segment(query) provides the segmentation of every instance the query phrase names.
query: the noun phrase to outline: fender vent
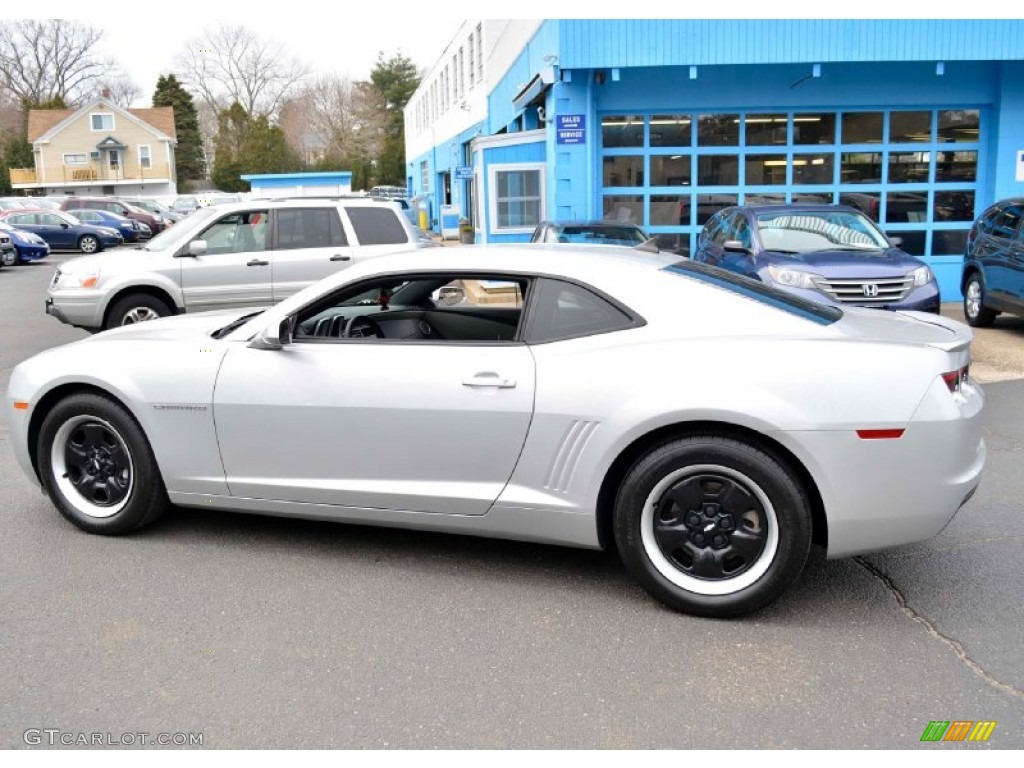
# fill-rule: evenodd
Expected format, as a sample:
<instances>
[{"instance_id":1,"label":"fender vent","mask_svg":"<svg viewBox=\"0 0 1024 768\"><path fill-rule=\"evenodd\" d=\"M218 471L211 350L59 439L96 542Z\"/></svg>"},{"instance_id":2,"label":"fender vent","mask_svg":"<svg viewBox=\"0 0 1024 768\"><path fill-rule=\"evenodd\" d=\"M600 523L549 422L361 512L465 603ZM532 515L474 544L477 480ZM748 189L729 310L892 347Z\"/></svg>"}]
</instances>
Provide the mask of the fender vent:
<instances>
[{"instance_id":1,"label":"fender vent","mask_svg":"<svg viewBox=\"0 0 1024 768\"><path fill-rule=\"evenodd\" d=\"M552 465L544 485L545 489L559 493L567 493L580 457L586 445L600 423L593 421L574 421L568 427L553 458Z\"/></svg>"}]
</instances>

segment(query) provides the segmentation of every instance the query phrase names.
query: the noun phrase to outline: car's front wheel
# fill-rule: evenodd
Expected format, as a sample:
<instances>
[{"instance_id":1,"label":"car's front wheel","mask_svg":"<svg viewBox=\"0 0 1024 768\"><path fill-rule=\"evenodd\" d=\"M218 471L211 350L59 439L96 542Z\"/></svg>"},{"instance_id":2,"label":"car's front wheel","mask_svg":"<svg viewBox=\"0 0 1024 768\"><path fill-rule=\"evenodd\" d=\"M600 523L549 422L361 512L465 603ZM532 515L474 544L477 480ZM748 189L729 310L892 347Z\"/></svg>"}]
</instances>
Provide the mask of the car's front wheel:
<instances>
[{"instance_id":1,"label":"car's front wheel","mask_svg":"<svg viewBox=\"0 0 1024 768\"><path fill-rule=\"evenodd\" d=\"M811 544L811 510L807 494L794 472L783 462L754 443L714 434L702 434L679 439L654 449L635 463L619 488L614 511L614 527L617 546L625 565L651 594L673 608L696 615L726 618L750 613L777 599L797 578L807 559Z\"/></svg>"},{"instance_id":2,"label":"car's front wheel","mask_svg":"<svg viewBox=\"0 0 1024 768\"><path fill-rule=\"evenodd\" d=\"M130 532L154 520L167 510L169 502L153 453L141 428L123 406L99 394L83 393L68 397L58 403L44 418L38 439L37 452L41 481L45 490L60 512L76 526L91 533L114 535Z\"/></svg>"},{"instance_id":3,"label":"car's front wheel","mask_svg":"<svg viewBox=\"0 0 1024 768\"><path fill-rule=\"evenodd\" d=\"M963 302L964 312L968 324L974 327L988 327L992 325L998 313L984 306L984 284L980 273L972 272L965 285Z\"/></svg>"},{"instance_id":4,"label":"car's front wheel","mask_svg":"<svg viewBox=\"0 0 1024 768\"><path fill-rule=\"evenodd\" d=\"M97 253L100 249L100 244L98 238L92 235L84 235L78 239L78 247L81 252L88 254Z\"/></svg>"},{"instance_id":5,"label":"car's front wheel","mask_svg":"<svg viewBox=\"0 0 1024 768\"><path fill-rule=\"evenodd\" d=\"M169 316L172 312L165 303L156 297L145 294L132 294L117 301L110 311L105 325L106 329L143 322Z\"/></svg>"},{"instance_id":6,"label":"car's front wheel","mask_svg":"<svg viewBox=\"0 0 1024 768\"><path fill-rule=\"evenodd\" d=\"M0 256L0 261L2 261L2 265L9 267L17 265L19 262L19 257L16 250L2 251L4 252Z\"/></svg>"}]
</instances>

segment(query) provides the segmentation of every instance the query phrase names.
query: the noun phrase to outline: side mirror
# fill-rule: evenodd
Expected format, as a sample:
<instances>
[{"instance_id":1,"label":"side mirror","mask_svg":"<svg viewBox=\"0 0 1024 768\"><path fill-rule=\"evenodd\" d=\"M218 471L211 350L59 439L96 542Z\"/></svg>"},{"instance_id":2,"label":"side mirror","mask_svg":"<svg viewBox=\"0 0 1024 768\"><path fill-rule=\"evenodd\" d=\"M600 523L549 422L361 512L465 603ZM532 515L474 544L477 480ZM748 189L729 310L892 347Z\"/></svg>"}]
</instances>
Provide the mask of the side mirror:
<instances>
[{"instance_id":1,"label":"side mirror","mask_svg":"<svg viewBox=\"0 0 1024 768\"><path fill-rule=\"evenodd\" d=\"M62 222L61 224L61 228L67 230L65 229L69 229L70 225L66 222Z\"/></svg>"},{"instance_id":2,"label":"side mirror","mask_svg":"<svg viewBox=\"0 0 1024 768\"><path fill-rule=\"evenodd\" d=\"M208 251L208 246L206 240L195 240L190 242L183 255L197 257L205 255Z\"/></svg>"},{"instance_id":3,"label":"side mirror","mask_svg":"<svg viewBox=\"0 0 1024 768\"><path fill-rule=\"evenodd\" d=\"M740 241L734 240L730 240L723 243L723 248L726 252L737 253L741 253L749 255L750 249L744 246Z\"/></svg>"},{"instance_id":4,"label":"side mirror","mask_svg":"<svg viewBox=\"0 0 1024 768\"><path fill-rule=\"evenodd\" d=\"M887 236L887 238L892 247L897 247L901 246L903 242L903 238L898 236Z\"/></svg>"},{"instance_id":5,"label":"side mirror","mask_svg":"<svg viewBox=\"0 0 1024 768\"><path fill-rule=\"evenodd\" d=\"M292 316L281 321L278 325L265 327L248 345L251 349L280 350L287 344L292 343L296 318Z\"/></svg>"}]
</instances>

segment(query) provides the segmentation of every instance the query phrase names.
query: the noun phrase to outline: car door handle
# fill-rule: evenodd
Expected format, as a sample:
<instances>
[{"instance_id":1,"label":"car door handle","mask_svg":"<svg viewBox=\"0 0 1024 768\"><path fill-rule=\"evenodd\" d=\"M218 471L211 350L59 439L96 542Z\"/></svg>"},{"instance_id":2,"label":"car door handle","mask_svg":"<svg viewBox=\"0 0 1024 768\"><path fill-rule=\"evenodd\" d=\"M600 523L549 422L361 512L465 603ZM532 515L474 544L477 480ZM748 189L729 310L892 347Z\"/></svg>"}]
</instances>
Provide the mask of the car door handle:
<instances>
[{"instance_id":1,"label":"car door handle","mask_svg":"<svg viewBox=\"0 0 1024 768\"><path fill-rule=\"evenodd\" d=\"M463 386L474 387L509 388L514 388L516 385L516 380L502 376L494 372L480 372L464 378L462 382Z\"/></svg>"},{"instance_id":2,"label":"car door handle","mask_svg":"<svg viewBox=\"0 0 1024 768\"><path fill-rule=\"evenodd\" d=\"M254 258L247 262L247 266L265 266L269 265L269 261Z\"/></svg>"},{"instance_id":3,"label":"car door handle","mask_svg":"<svg viewBox=\"0 0 1024 768\"><path fill-rule=\"evenodd\" d=\"M343 261L347 261L351 260L351 256L343 254L336 254L330 257L330 261L334 262Z\"/></svg>"}]
</instances>

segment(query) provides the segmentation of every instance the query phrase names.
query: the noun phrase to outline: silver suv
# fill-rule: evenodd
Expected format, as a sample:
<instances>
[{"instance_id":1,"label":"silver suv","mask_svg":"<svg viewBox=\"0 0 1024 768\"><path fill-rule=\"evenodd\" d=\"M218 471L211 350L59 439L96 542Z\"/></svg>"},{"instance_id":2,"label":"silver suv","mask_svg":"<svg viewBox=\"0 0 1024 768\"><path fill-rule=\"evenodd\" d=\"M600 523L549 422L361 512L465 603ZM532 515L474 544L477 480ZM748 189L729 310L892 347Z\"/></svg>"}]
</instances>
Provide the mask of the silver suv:
<instances>
[{"instance_id":1,"label":"silver suv","mask_svg":"<svg viewBox=\"0 0 1024 768\"><path fill-rule=\"evenodd\" d=\"M396 204L364 198L310 198L279 200L254 200L200 208L141 247L72 259L61 265L50 282L45 312L71 325L95 331L175 314L245 307L265 307L278 302L311 283L366 258L433 244L421 237Z\"/></svg>"}]
</instances>

